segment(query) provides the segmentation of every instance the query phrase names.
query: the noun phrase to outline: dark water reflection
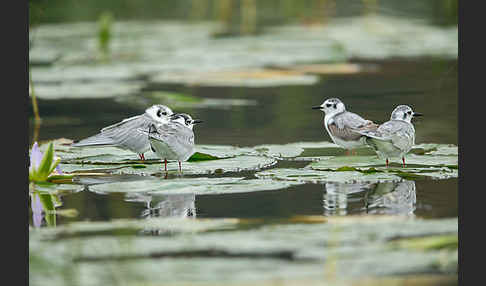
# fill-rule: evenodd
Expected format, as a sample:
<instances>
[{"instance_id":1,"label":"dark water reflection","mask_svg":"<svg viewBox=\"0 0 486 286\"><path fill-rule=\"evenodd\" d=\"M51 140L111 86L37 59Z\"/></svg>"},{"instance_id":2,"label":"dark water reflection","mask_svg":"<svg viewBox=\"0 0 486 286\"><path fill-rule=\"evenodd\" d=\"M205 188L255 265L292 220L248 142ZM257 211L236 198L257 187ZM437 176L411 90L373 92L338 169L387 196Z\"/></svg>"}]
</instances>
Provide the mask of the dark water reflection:
<instances>
[{"instance_id":1,"label":"dark water reflection","mask_svg":"<svg viewBox=\"0 0 486 286\"><path fill-rule=\"evenodd\" d=\"M292 187L283 190L217 195L201 195L187 194L159 195L153 196L140 194L130 195L121 193L99 194L88 191L67 195L62 198L63 204L61 208L67 209L74 208L80 211L78 218L57 217L57 225L76 220L102 221L121 218L171 217L188 218L221 218L225 217L242 218L282 218L297 215L322 215L326 216L364 214L382 214L414 216L421 218L436 218L457 217L458 213L457 199L458 187L458 179L448 179L446 180L407 181L398 183L350 184L309 184Z\"/></svg>"},{"instance_id":2,"label":"dark water reflection","mask_svg":"<svg viewBox=\"0 0 486 286\"><path fill-rule=\"evenodd\" d=\"M279 144L302 141L331 141L322 126L323 114L309 108L329 97L339 97L350 110L377 122L383 122L389 119L390 113L397 104L407 104L425 115L422 120L415 123L416 133L416 143L448 143L457 144L458 101L457 86L457 60L449 61L425 58L413 60L394 60L374 62L380 67L378 73L353 75L323 76L318 84L311 86L291 86L267 88L225 88L166 86L164 90L179 91L197 96L219 98L242 98L256 100L257 106L239 106L226 109L208 108L189 108L177 111L189 113L205 121L196 130L196 144L228 144L242 146L252 146L260 144ZM364 213L387 213L413 215L426 218L457 216L457 179L416 181L394 186L383 184L365 186L347 185L341 186L308 184L284 190L220 195L205 195L189 197L141 198L128 197L124 194L100 195L85 191L63 196L61 208L75 208L80 213L77 218L58 217L58 224L74 220L102 220L154 216L238 217L284 217L294 215L338 215ZM138 108L109 99L38 101L43 121L39 134L39 140L47 140L61 137L79 139L96 133L100 128L141 112ZM33 134L31 124L30 141Z\"/></svg>"}]
</instances>

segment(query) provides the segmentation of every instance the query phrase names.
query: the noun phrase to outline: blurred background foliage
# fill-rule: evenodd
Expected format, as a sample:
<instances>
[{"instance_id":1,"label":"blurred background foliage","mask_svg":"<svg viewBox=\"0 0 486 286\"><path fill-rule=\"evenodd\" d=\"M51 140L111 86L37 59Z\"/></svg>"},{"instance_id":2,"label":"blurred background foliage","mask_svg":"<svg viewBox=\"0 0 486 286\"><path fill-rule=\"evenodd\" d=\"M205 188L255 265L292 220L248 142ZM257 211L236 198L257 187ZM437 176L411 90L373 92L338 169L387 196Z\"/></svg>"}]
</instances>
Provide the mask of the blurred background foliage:
<instances>
[{"instance_id":1,"label":"blurred background foliage","mask_svg":"<svg viewBox=\"0 0 486 286\"><path fill-rule=\"evenodd\" d=\"M288 0L268 0L264 1L248 0L189 0L167 1L139 0L106 0L102 1L92 0L29 0L29 25L33 26L43 23L50 23L88 21L97 21L100 15L106 11L110 11L117 20L151 20L164 19L196 21L201 20L216 20L227 23L232 33L254 33L266 26L277 25L290 22L298 22L306 24L321 23L330 17L348 17L360 15L364 13L377 13L402 17L428 19L432 24L446 26L458 24L458 0L443 0L411 1L389 0L385 1L371 0L338 1L334 0L304 0L300 1Z\"/></svg>"}]
</instances>

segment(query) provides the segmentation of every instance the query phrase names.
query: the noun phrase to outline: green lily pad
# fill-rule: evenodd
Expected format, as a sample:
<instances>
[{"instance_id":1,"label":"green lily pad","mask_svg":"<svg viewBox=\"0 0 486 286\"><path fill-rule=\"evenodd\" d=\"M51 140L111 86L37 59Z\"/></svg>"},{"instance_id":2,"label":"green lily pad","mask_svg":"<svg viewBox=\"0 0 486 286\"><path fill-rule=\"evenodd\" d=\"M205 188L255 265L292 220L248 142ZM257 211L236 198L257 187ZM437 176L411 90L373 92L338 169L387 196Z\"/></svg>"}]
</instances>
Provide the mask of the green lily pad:
<instances>
[{"instance_id":1,"label":"green lily pad","mask_svg":"<svg viewBox=\"0 0 486 286\"><path fill-rule=\"evenodd\" d=\"M49 142L53 143L55 154L61 158L63 163L84 164L101 164L105 163L110 164L117 164L140 163L138 155L130 151L121 149L114 147L70 147L73 142L71 139L62 138L45 142L40 142L40 150L44 153ZM238 155L250 154L255 152L252 148L231 146L227 145L195 145L196 152L190 160L199 161L203 158L210 159L234 157ZM149 151L145 153L146 163L155 163L150 160L160 160L154 152Z\"/></svg>"},{"instance_id":2,"label":"green lily pad","mask_svg":"<svg viewBox=\"0 0 486 286\"><path fill-rule=\"evenodd\" d=\"M210 160L214 160L223 159L219 157L218 157L203 153L197 152L196 151L188 160L188 162L205 161Z\"/></svg>"},{"instance_id":3,"label":"green lily pad","mask_svg":"<svg viewBox=\"0 0 486 286\"><path fill-rule=\"evenodd\" d=\"M131 105L138 105L142 108L154 104L163 104L170 106L174 109L195 108L227 108L235 106L242 106L257 105L257 100L230 98L210 98L191 96L193 95L171 92L165 92L157 91L155 92L144 92L138 96L134 97L122 97L116 98L116 101L121 102L128 103Z\"/></svg>"},{"instance_id":4,"label":"green lily pad","mask_svg":"<svg viewBox=\"0 0 486 286\"><path fill-rule=\"evenodd\" d=\"M217 160L209 160L190 162L182 162L182 170L183 174L220 174L228 172L254 171L270 167L278 162L274 159L260 156L239 156ZM122 163L118 164L112 164L108 163L98 164L87 163L82 164L78 162L76 164L68 163L61 163L61 170L72 173L92 171L95 172L104 172L114 174L132 174L145 175L164 174L165 172L161 161L154 161L150 164L138 165ZM167 167L169 173L179 174L178 162L168 162Z\"/></svg>"},{"instance_id":5,"label":"green lily pad","mask_svg":"<svg viewBox=\"0 0 486 286\"><path fill-rule=\"evenodd\" d=\"M182 83L194 86L222 86L229 87L233 86L244 87L263 87L289 85L312 85L319 81L319 76L306 74L297 71L279 70L264 69L254 68L256 69L232 70L208 72L182 72L162 73L156 76L152 77L152 81L156 83Z\"/></svg>"},{"instance_id":6,"label":"green lily pad","mask_svg":"<svg viewBox=\"0 0 486 286\"><path fill-rule=\"evenodd\" d=\"M194 194L198 195L203 194L220 194L261 191L281 189L296 185L300 183L292 182L277 181L266 179L250 179L227 177L223 178L189 178L167 179L150 179L132 182L121 182L101 184L90 186L88 190L98 193L120 192L129 193L142 193L145 195L184 194Z\"/></svg>"},{"instance_id":7,"label":"green lily pad","mask_svg":"<svg viewBox=\"0 0 486 286\"><path fill-rule=\"evenodd\" d=\"M364 167L371 166L380 167L385 165L385 160L381 159L376 156L329 156L325 157L322 157L320 161L309 164L310 168L318 170L334 170L345 166L348 167ZM420 155L410 154L405 157L406 165L412 165L413 168L417 165L423 168L432 167L446 167L451 166L453 167L458 165L458 156L444 156ZM402 164L401 159L397 158L390 158L389 161L395 165L397 163Z\"/></svg>"},{"instance_id":8,"label":"green lily pad","mask_svg":"<svg viewBox=\"0 0 486 286\"><path fill-rule=\"evenodd\" d=\"M310 169L294 169L274 168L267 170L261 171L254 174L259 178L268 178L278 180L292 181L310 183L317 183L336 182L345 183L368 182L400 181L404 179L392 173L378 172L368 174L357 171L322 171Z\"/></svg>"},{"instance_id":9,"label":"green lily pad","mask_svg":"<svg viewBox=\"0 0 486 286\"><path fill-rule=\"evenodd\" d=\"M164 283L190 283L195 280L209 285L223 281L225 285L236 285L255 281L256 276L259 283L279 279L302 281L336 282L336 277L344 277L358 281L366 277L410 274L445 273L457 270L457 257L443 255L443 250L413 251L406 245L398 244L391 248L390 240L397 237L432 237L448 233L457 234L457 218L436 220L421 220L399 217L373 215L341 218L327 218L318 223L306 223L300 222L263 225L258 221L231 219L199 219L153 218L142 220L129 219L106 222L78 222L47 229L34 229L29 232L29 279L39 283L49 281L51 285L63 285L66 280L87 284L97 284L123 280L127 283L155 284L160 282L160 272L165 273ZM435 267L439 261L452 266L447 269ZM65 274L48 276L51 271ZM379 254L379 260L369 258ZM186 269L181 272L175 269Z\"/></svg>"},{"instance_id":10,"label":"green lily pad","mask_svg":"<svg viewBox=\"0 0 486 286\"><path fill-rule=\"evenodd\" d=\"M326 141L320 142L299 142L280 145L276 144L259 145L253 147L257 154L263 154L269 156L283 159L284 158L294 158L302 154L305 149L331 149L340 148L339 146L333 143Z\"/></svg>"},{"instance_id":11,"label":"green lily pad","mask_svg":"<svg viewBox=\"0 0 486 286\"><path fill-rule=\"evenodd\" d=\"M89 147L83 148L71 147L72 140L61 138L62 139L52 140L56 156L62 157L60 167L63 172L71 173L88 172L104 172L118 174L131 174L150 175L164 172L162 162L153 152L147 152L145 161L139 160L137 155L133 152L113 147ZM276 159L260 156L244 155L256 153L253 148L241 148L233 146L217 145L196 145L196 153L186 162L182 162L182 170L184 174L203 174L246 171L251 171L269 167L276 163ZM178 169L178 162L172 161L168 163L168 170L175 173ZM44 143L39 146L41 150L45 149L47 144Z\"/></svg>"},{"instance_id":12,"label":"green lily pad","mask_svg":"<svg viewBox=\"0 0 486 286\"><path fill-rule=\"evenodd\" d=\"M40 183L33 183L29 184L29 191L31 192L35 192L49 194L61 194L72 193L80 191L84 188L81 186L74 184L62 184L47 182L42 182Z\"/></svg>"},{"instance_id":13,"label":"green lily pad","mask_svg":"<svg viewBox=\"0 0 486 286\"><path fill-rule=\"evenodd\" d=\"M35 93L38 98L43 99L50 100L66 98L103 98L129 96L138 93L142 87L142 83L133 81L131 82L103 81L105 82L96 82L88 84L81 82L64 82L56 84L35 84L34 87ZM30 87L28 92L31 92Z\"/></svg>"}]
</instances>

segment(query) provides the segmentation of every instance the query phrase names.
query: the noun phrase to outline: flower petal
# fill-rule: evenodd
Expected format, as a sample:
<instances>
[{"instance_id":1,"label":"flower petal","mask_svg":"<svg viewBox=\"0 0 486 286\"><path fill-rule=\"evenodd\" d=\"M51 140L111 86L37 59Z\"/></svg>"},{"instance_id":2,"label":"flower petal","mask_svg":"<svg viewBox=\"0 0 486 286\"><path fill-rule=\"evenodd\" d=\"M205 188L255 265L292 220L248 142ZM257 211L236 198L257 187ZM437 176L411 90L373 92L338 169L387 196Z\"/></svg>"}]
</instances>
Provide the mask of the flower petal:
<instances>
[{"instance_id":1,"label":"flower petal","mask_svg":"<svg viewBox=\"0 0 486 286\"><path fill-rule=\"evenodd\" d=\"M42 217L43 219L42 213L43 207L38 194L34 193L32 195L31 201L31 205L33 216L33 221L34 227L40 227L42 222Z\"/></svg>"},{"instance_id":2,"label":"flower petal","mask_svg":"<svg viewBox=\"0 0 486 286\"><path fill-rule=\"evenodd\" d=\"M38 169L43 157L43 153L40 150L37 142L34 142L31 152L30 157L30 161L29 172L33 171L32 170L32 168L36 170Z\"/></svg>"}]
</instances>

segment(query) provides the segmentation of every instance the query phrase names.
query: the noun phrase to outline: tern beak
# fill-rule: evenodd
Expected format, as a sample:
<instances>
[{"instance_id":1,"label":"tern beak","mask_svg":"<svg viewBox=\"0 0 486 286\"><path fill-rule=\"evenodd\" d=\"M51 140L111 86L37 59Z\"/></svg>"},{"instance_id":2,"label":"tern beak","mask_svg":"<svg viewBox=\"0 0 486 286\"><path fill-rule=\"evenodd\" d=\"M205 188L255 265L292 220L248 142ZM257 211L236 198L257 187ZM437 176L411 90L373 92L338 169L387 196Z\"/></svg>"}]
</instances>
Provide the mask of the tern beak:
<instances>
[{"instance_id":1,"label":"tern beak","mask_svg":"<svg viewBox=\"0 0 486 286\"><path fill-rule=\"evenodd\" d=\"M204 121L198 119L195 119L195 121L194 119L192 123L194 124L201 123Z\"/></svg>"},{"instance_id":2,"label":"tern beak","mask_svg":"<svg viewBox=\"0 0 486 286\"><path fill-rule=\"evenodd\" d=\"M319 106L313 106L312 109L320 109L323 107Z\"/></svg>"},{"instance_id":3,"label":"tern beak","mask_svg":"<svg viewBox=\"0 0 486 286\"><path fill-rule=\"evenodd\" d=\"M423 116L423 114L414 112L413 115L414 116Z\"/></svg>"}]
</instances>

